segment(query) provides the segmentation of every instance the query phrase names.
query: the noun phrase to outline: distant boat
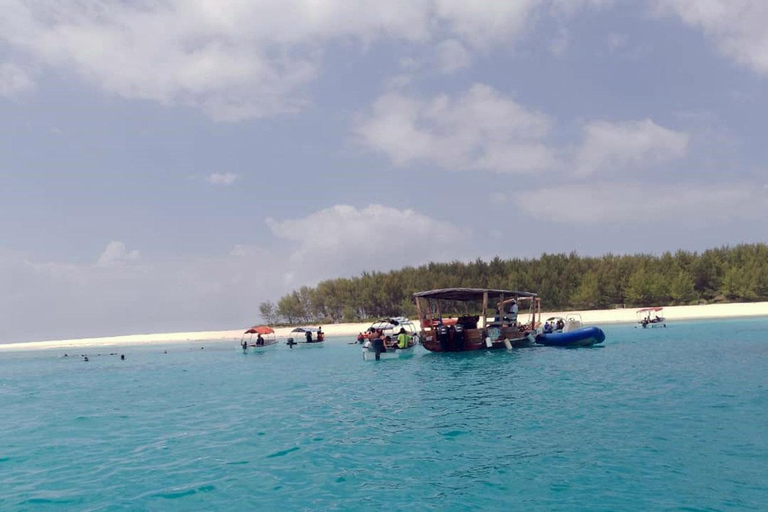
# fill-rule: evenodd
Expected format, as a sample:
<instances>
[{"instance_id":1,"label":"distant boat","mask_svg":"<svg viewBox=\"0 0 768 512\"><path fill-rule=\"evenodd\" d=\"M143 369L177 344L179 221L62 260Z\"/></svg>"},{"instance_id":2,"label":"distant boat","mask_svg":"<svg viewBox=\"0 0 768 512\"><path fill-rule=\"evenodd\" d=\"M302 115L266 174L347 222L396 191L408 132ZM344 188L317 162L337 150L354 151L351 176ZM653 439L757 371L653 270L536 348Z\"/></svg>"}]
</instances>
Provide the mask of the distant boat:
<instances>
[{"instance_id":1,"label":"distant boat","mask_svg":"<svg viewBox=\"0 0 768 512\"><path fill-rule=\"evenodd\" d=\"M457 352L530 346L534 344L534 336L537 325L536 316L537 310L540 317L540 304L536 294L531 292L493 289L467 288L448 288L419 292L414 295L421 327L419 334L423 347L432 352ZM517 317L518 305L522 302L529 302L530 323L520 324ZM492 321L488 321L489 307L494 307L495 313ZM447 316L449 312L463 310L461 314ZM471 312L480 310L480 314L474 316Z\"/></svg>"},{"instance_id":2,"label":"distant boat","mask_svg":"<svg viewBox=\"0 0 768 512\"><path fill-rule=\"evenodd\" d=\"M324 339L324 335L320 328L312 327L297 327L290 332L286 343L291 349L295 346L322 346Z\"/></svg>"},{"instance_id":3,"label":"distant boat","mask_svg":"<svg viewBox=\"0 0 768 512\"><path fill-rule=\"evenodd\" d=\"M570 314L566 318L560 317L551 317L546 320L543 332L537 334L535 339L536 343L547 346L566 347L587 347L602 343L605 339L605 333L598 327L584 327L582 323L581 316L577 314Z\"/></svg>"},{"instance_id":4,"label":"distant boat","mask_svg":"<svg viewBox=\"0 0 768 512\"><path fill-rule=\"evenodd\" d=\"M240 343L242 347L245 343L245 346L260 349L276 345L278 341L275 336L275 332L270 326L258 325L252 327L244 332ZM254 335L256 335L256 339L254 339ZM246 340L246 336L248 336L248 340Z\"/></svg>"},{"instance_id":5,"label":"distant boat","mask_svg":"<svg viewBox=\"0 0 768 512\"><path fill-rule=\"evenodd\" d=\"M637 323L644 328L651 328L666 327L666 320L663 314L663 307L650 307L637 310L636 312L637 318Z\"/></svg>"}]
</instances>

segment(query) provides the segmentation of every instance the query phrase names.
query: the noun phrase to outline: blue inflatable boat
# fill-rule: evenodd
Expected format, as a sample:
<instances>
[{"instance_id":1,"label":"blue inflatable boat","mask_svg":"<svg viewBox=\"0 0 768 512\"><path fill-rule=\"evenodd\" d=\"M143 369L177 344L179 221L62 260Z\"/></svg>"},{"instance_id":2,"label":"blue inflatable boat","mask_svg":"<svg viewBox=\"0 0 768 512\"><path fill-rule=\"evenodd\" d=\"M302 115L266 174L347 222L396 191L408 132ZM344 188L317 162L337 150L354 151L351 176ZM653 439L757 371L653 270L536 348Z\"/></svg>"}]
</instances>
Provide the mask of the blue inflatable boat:
<instances>
[{"instance_id":1,"label":"blue inflatable boat","mask_svg":"<svg viewBox=\"0 0 768 512\"><path fill-rule=\"evenodd\" d=\"M602 343L605 339L605 335L601 328L595 327L583 327L581 316L577 313L573 313L564 318L559 316L549 317L544 325L544 331L536 336L535 343L547 346L568 347L587 347Z\"/></svg>"},{"instance_id":2,"label":"blue inflatable boat","mask_svg":"<svg viewBox=\"0 0 768 512\"><path fill-rule=\"evenodd\" d=\"M557 332L541 333L536 336L535 343L547 346L570 347L587 347L602 343L605 339L605 335L601 328L595 327L585 327L566 332Z\"/></svg>"}]
</instances>

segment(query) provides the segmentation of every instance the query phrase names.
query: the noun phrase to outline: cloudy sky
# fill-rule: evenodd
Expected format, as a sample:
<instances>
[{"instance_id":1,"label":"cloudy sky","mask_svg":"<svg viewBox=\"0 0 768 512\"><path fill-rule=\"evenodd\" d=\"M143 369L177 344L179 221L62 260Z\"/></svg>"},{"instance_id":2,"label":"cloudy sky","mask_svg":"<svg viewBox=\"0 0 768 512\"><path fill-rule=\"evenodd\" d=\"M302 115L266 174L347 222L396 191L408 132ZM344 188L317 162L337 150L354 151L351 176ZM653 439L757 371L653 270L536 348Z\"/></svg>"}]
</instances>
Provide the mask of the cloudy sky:
<instances>
[{"instance_id":1,"label":"cloudy sky","mask_svg":"<svg viewBox=\"0 0 768 512\"><path fill-rule=\"evenodd\" d=\"M524 0L509 2L443 0L0 0L0 331L0 342L163 331L236 328L258 322L258 303L322 279L439 260L536 256L544 252L577 252L586 255L687 250L768 239L768 144L764 143L768 108L768 2L757 0Z\"/></svg>"}]
</instances>

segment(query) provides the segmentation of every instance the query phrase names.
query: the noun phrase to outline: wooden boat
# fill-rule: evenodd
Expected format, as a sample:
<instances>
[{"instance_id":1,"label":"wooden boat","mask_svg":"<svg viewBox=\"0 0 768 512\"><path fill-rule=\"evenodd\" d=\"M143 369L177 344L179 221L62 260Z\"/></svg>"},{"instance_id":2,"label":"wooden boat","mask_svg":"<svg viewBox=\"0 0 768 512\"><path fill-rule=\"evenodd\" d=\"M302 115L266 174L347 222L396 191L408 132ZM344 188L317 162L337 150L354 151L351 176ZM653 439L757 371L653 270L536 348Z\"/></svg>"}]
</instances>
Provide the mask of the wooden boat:
<instances>
[{"instance_id":1,"label":"wooden boat","mask_svg":"<svg viewBox=\"0 0 768 512\"><path fill-rule=\"evenodd\" d=\"M535 339L536 343L547 346L568 347L587 347L602 343L605 339L605 333L598 327L584 327L582 323L581 316L577 314L569 314L567 318L559 317L551 317L546 320L543 332L537 334Z\"/></svg>"},{"instance_id":2,"label":"wooden boat","mask_svg":"<svg viewBox=\"0 0 768 512\"><path fill-rule=\"evenodd\" d=\"M666 320L662 312L664 307L650 307L637 310L636 312L637 318L637 323L644 328L653 328L666 327Z\"/></svg>"},{"instance_id":3,"label":"wooden boat","mask_svg":"<svg viewBox=\"0 0 768 512\"><path fill-rule=\"evenodd\" d=\"M278 341L275 336L275 332L271 327L262 325L256 325L245 331L241 338L240 345L245 349L248 347L252 347L257 349L261 349L277 345ZM254 334L257 337L254 339ZM246 340L246 335L249 338Z\"/></svg>"},{"instance_id":4,"label":"wooden boat","mask_svg":"<svg viewBox=\"0 0 768 512\"><path fill-rule=\"evenodd\" d=\"M434 352L457 352L490 349L507 349L534 345L537 325L536 314L541 315L539 299L535 293L520 291L471 288L448 288L414 293L421 328L420 335L421 344L428 350ZM517 312L518 304L527 302L531 320L526 324L518 323ZM488 315L489 305L495 305L496 316L489 322ZM464 309L461 314L446 316L449 311L454 312ZM480 314L472 314L479 310Z\"/></svg>"},{"instance_id":5,"label":"wooden boat","mask_svg":"<svg viewBox=\"0 0 768 512\"><path fill-rule=\"evenodd\" d=\"M291 349L295 346L322 346L324 341L324 335L319 327L297 327L290 332L286 343Z\"/></svg>"}]
</instances>

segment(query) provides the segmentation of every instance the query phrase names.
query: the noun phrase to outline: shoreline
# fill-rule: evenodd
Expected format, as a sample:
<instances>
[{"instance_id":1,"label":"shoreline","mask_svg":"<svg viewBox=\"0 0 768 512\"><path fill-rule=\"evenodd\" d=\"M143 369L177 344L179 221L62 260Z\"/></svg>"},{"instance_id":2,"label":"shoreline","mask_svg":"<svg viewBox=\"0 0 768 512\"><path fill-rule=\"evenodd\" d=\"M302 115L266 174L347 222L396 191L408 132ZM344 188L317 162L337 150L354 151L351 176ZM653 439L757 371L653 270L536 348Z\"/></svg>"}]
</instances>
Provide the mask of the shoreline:
<instances>
[{"instance_id":1,"label":"shoreline","mask_svg":"<svg viewBox=\"0 0 768 512\"><path fill-rule=\"evenodd\" d=\"M87 347L128 346L162 344L180 344L199 341L216 342L239 341L247 327L232 330L144 334L59 340L23 342L0 344L0 352L19 351L49 350ZM665 306L663 313L667 321L706 320L739 318L768 316L768 301L754 303L738 303L685 306ZM542 321L551 316L566 316L570 314L580 314L585 325L618 324L631 324L637 322L636 311L640 308L622 309L552 312L542 312ZM320 325L327 337L355 336L370 326L370 322L358 323ZM281 327L275 329L276 338L285 338L294 327ZM521 311L520 316L521 321L525 321L528 315Z\"/></svg>"}]
</instances>

